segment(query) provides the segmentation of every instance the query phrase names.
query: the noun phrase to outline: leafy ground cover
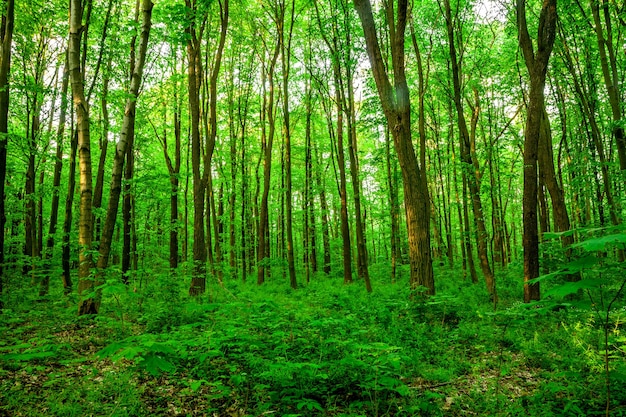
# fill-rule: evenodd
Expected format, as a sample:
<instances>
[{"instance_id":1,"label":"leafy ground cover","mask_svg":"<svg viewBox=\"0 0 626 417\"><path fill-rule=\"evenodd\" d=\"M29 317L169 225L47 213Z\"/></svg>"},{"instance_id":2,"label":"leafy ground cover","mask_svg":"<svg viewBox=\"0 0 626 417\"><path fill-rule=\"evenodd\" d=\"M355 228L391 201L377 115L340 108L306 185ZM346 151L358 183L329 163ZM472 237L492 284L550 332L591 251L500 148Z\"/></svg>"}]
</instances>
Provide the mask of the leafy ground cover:
<instances>
[{"instance_id":1,"label":"leafy ground cover","mask_svg":"<svg viewBox=\"0 0 626 417\"><path fill-rule=\"evenodd\" d=\"M337 279L321 277L293 292L277 273L272 281L262 287L226 281L224 288L212 283L208 296L192 300L185 295L186 281L163 274L135 292L115 283L104 287L104 313L94 318L76 318L75 303L57 294L41 301L30 298L31 289L15 290L0 321L0 416L264 416L330 416L607 415L605 326L592 309L545 305L523 306L516 301L520 295L519 274L500 273L500 302L496 312L482 287L465 281L454 271L438 270L438 295L429 299L411 298L406 281L392 284L375 281L375 293L367 294L360 283L344 287ZM625 312L622 306L610 313L609 339L610 415L626 415L626 382L624 376L624 334L620 333Z\"/></svg>"}]
</instances>

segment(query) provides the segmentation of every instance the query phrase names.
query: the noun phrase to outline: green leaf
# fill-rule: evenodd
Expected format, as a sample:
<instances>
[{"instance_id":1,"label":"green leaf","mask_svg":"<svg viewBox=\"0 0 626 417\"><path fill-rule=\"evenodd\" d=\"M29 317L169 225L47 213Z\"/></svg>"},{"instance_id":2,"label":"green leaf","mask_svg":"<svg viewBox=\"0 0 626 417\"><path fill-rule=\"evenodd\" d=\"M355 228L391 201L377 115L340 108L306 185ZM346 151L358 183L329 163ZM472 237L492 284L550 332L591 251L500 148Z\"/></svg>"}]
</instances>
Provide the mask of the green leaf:
<instances>
[{"instance_id":1,"label":"green leaf","mask_svg":"<svg viewBox=\"0 0 626 417\"><path fill-rule=\"evenodd\" d=\"M196 392L201 386L203 383L207 383L209 382L203 379L204 380L193 381L190 383L190 387L192 391Z\"/></svg>"},{"instance_id":2,"label":"green leaf","mask_svg":"<svg viewBox=\"0 0 626 417\"><path fill-rule=\"evenodd\" d=\"M589 239L572 245L572 247L579 247L589 252L594 251L600 251L604 250L607 245L612 244L618 244L622 245L626 244L626 233L618 233Z\"/></svg>"},{"instance_id":3,"label":"green leaf","mask_svg":"<svg viewBox=\"0 0 626 417\"><path fill-rule=\"evenodd\" d=\"M575 232L575 230L566 230L568 231L558 232L544 232L542 236L543 236L544 239L555 239L563 237L572 236Z\"/></svg>"},{"instance_id":4,"label":"green leaf","mask_svg":"<svg viewBox=\"0 0 626 417\"><path fill-rule=\"evenodd\" d=\"M171 372L175 371L176 367L171 363L166 360L159 355L150 353L146 355L140 365L143 368L148 371L151 375L156 376L160 375L163 372Z\"/></svg>"},{"instance_id":5,"label":"green leaf","mask_svg":"<svg viewBox=\"0 0 626 417\"><path fill-rule=\"evenodd\" d=\"M110 357L117 353L118 351L124 347L124 345L120 343L116 342L110 344L96 353L97 356L101 358L105 358Z\"/></svg>"},{"instance_id":6,"label":"green leaf","mask_svg":"<svg viewBox=\"0 0 626 417\"><path fill-rule=\"evenodd\" d=\"M545 293L545 297L553 297L562 298L568 295L577 293L580 289L590 289L597 288L600 284L599 282L585 279L587 280L580 280L582 281L568 282L563 284L555 287L551 289Z\"/></svg>"}]
</instances>

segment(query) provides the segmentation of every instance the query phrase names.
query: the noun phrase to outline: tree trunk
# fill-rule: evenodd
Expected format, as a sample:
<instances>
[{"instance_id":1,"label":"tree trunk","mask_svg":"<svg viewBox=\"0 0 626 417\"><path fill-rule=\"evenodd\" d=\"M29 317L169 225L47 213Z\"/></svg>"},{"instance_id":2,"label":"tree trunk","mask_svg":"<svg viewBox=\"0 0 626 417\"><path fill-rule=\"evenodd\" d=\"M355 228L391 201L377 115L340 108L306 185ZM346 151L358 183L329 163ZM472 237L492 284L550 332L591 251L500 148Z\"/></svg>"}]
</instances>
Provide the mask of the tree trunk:
<instances>
[{"instance_id":1,"label":"tree trunk","mask_svg":"<svg viewBox=\"0 0 626 417\"><path fill-rule=\"evenodd\" d=\"M107 67L102 83L101 103L102 119L102 133L100 137L100 154L96 177L96 182L94 190L93 206L94 210L98 209L102 207L102 200L104 184L104 178L107 154L108 149L110 125L108 107L108 92L110 80L109 74L111 65L112 53L109 57ZM101 217L94 216L94 238L98 238L101 231Z\"/></svg>"},{"instance_id":2,"label":"tree trunk","mask_svg":"<svg viewBox=\"0 0 626 417\"><path fill-rule=\"evenodd\" d=\"M60 197L60 190L63 161L63 148L68 101L67 95L69 84L69 69L67 59L67 51L66 56L62 79L61 94L61 103L60 112L56 137L56 144L55 165L53 177L53 187L50 214L50 220L45 252L45 264L44 268L45 272L40 289L40 295L44 295L48 293L49 284L51 272L51 261L54 248L55 236L57 228Z\"/></svg>"},{"instance_id":3,"label":"tree trunk","mask_svg":"<svg viewBox=\"0 0 626 417\"><path fill-rule=\"evenodd\" d=\"M523 237L524 259L524 303L540 299L540 289L538 283L528 283L539 276L539 239L537 226L537 210L538 178L537 172L538 160L539 139L544 108L544 89L548 64L555 40L557 15L556 8L556 0L544 0L539 19L537 42L537 48L535 52L528 30L526 18L525 0L518 0L516 5L518 36L519 42L530 77L530 87L524 145L524 178L523 201L523 225L524 233Z\"/></svg>"},{"instance_id":4,"label":"tree trunk","mask_svg":"<svg viewBox=\"0 0 626 417\"><path fill-rule=\"evenodd\" d=\"M220 71L228 26L229 18L229 0L218 1L220 12L220 36L219 41L211 67L210 76L208 81L209 103L208 121L207 138L204 156L204 174L203 183L207 188L207 196L210 201L210 205L207 205L207 210L211 210L213 223L213 229L215 240L214 247L216 258L215 260L220 267L216 268L215 263L211 260L212 273L217 276L219 282L222 283L222 270L221 265L222 261L221 238L221 219L215 209L215 202L212 177L211 165L216 144L217 132L217 84ZM207 230L207 242L211 245L211 233ZM210 254L212 249L208 249ZM206 284L202 284L203 289ZM220 205L222 200L220 197Z\"/></svg>"},{"instance_id":5,"label":"tree trunk","mask_svg":"<svg viewBox=\"0 0 626 417\"><path fill-rule=\"evenodd\" d=\"M619 165L623 175L626 175L626 139L622 121L621 95L619 90L619 86L623 82L619 78L618 65L614 49L612 29L608 1L604 0L590 0L591 9L593 18L593 27L595 31L597 40L600 62L604 81L611 109L612 121L612 132L615 137L619 160ZM604 24L605 28L603 28L600 12L601 10L604 18ZM604 32L606 29L606 37Z\"/></svg>"},{"instance_id":6,"label":"tree trunk","mask_svg":"<svg viewBox=\"0 0 626 417\"><path fill-rule=\"evenodd\" d=\"M90 292L97 286L90 274L93 266L93 261L91 253L92 247L92 171L89 117L89 106L85 98L84 89L84 66L81 66L81 36L83 29L82 19L83 15L83 5L81 0L70 0L70 22L69 53L70 77L76 118L77 144L79 162L80 182L79 229L78 233L79 253L79 269L78 274L79 278L78 291L80 295ZM78 315L91 314L97 314L98 304L93 296L80 301Z\"/></svg>"},{"instance_id":7,"label":"tree trunk","mask_svg":"<svg viewBox=\"0 0 626 417\"><path fill-rule=\"evenodd\" d=\"M484 214L480 192L480 175L479 165L474 151L475 129L480 110L477 90L474 90L475 96L475 101L472 118L472 134L469 132L464 114L462 102L461 77L455 41L454 26L449 0L444 0L445 11L454 93L454 102L457 113L457 123L459 131L461 158L469 189L477 232L477 246L481 269L485 278L487 289L495 303L497 299L495 278L490 265L487 252L487 245L488 237L485 225Z\"/></svg>"},{"instance_id":8,"label":"tree trunk","mask_svg":"<svg viewBox=\"0 0 626 417\"><path fill-rule=\"evenodd\" d=\"M427 294L434 294L435 290L430 248L429 211L430 205L425 167L420 168L411 139L410 103L408 86L405 73L404 50L408 5L406 0L397 0L397 21L394 22L393 2L387 3L387 24L390 29L391 54L394 79L394 86L391 85L382 56L369 0L353 0L360 18L365 36L368 55L382 106L389 126L391 130L403 178L405 205L409 246L410 272L411 288L425 287Z\"/></svg>"},{"instance_id":9,"label":"tree trunk","mask_svg":"<svg viewBox=\"0 0 626 417\"><path fill-rule=\"evenodd\" d=\"M122 128L115 152L108 205L99 248L99 256L97 264L99 275L108 266L110 250L119 206L120 195L122 190L122 176L124 172L124 163L127 158L128 149L132 151L132 144L134 140L136 105L142 80L144 66L151 25L151 17L153 5L151 0L142 0L141 6L142 20L139 51L136 61L131 61L132 72L129 91L130 96L126 103ZM130 160L128 166L132 168ZM126 249L130 252L130 248Z\"/></svg>"},{"instance_id":10,"label":"tree trunk","mask_svg":"<svg viewBox=\"0 0 626 417\"><path fill-rule=\"evenodd\" d=\"M5 9L2 12L2 23L0 29L1 44L0 67L0 298L3 293L3 285L5 253L4 249L6 216L5 209L5 189L7 153L8 118L10 91L9 82L9 78L11 59L11 49L14 24L14 0L7 0L4 4ZM0 313L3 307L1 297L0 299Z\"/></svg>"},{"instance_id":11,"label":"tree trunk","mask_svg":"<svg viewBox=\"0 0 626 417\"><path fill-rule=\"evenodd\" d=\"M262 127L263 174L263 188L259 212L258 244L257 257L257 284L260 285L264 283L269 271L269 259L270 255L269 236L269 206L268 208L271 174L272 151L275 132L275 97L274 74L276 64L280 50L280 44L277 42L270 58L270 62L265 74L263 74L264 79L263 86L267 80L269 87L268 91L263 90ZM265 123L267 119L268 129L266 136Z\"/></svg>"},{"instance_id":12,"label":"tree trunk","mask_svg":"<svg viewBox=\"0 0 626 417\"><path fill-rule=\"evenodd\" d=\"M206 183L201 173L201 147L200 124L200 99L199 95L202 77L201 47L203 31L203 27L197 28L196 18L195 14L197 10L195 0L185 0L188 11L189 26L184 29L187 36L188 75L188 88L191 138L191 154L193 185L193 261L194 265L192 279L189 291L190 296L195 296L205 292L206 282L206 269L207 253L205 241L204 214Z\"/></svg>"},{"instance_id":13,"label":"tree trunk","mask_svg":"<svg viewBox=\"0 0 626 417\"><path fill-rule=\"evenodd\" d=\"M287 259L290 285L293 290L297 288L293 242L292 185L292 172L291 131L289 107L289 83L290 61L292 34L295 17L295 0L292 0L290 18L287 39L285 39L285 17L286 7L284 1L279 3L280 15L276 22L281 52L282 71L283 127L285 146L285 189L286 209L285 213L286 219L286 233Z\"/></svg>"}]
</instances>

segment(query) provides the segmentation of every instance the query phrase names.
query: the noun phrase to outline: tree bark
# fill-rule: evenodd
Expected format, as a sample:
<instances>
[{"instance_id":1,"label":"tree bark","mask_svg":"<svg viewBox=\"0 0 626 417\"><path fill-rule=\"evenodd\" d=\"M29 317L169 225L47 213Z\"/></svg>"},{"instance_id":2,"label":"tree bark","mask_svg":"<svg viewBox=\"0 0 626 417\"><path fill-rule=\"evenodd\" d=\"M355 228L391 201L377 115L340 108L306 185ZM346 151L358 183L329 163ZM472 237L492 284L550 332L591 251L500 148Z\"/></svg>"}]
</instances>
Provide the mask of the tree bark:
<instances>
[{"instance_id":1,"label":"tree bark","mask_svg":"<svg viewBox=\"0 0 626 417\"><path fill-rule=\"evenodd\" d=\"M204 214L206 183L201 173L201 148L200 125L200 99L199 95L202 77L201 44L204 26L197 27L196 16L197 7L195 0L186 0L186 5L190 22L185 31L187 38L188 72L188 89L190 120L191 142L191 153L193 185L193 261L194 265L192 279L189 294L195 296L205 292L206 280L206 269L207 253L205 241Z\"/></svg>"},{"instance_id":2,"label":"tree bark","mask_svg":"<svg viewBox=\"0 0 626 417\"><path fill-rule=\"evenodd\" d=\"M525 0L517 0L516 4L518 39L530 77L530 84L524 146L524 178L523 201L523 225L524 233L523 238L524 260L524 303L540 299L540 289L538 283L528 283L539 276L539 240L537 218L537 211L538 177L537 173L539 141L541 125L544 109L544 91L547 69L555 38L557 17L556 0L544 0L539 19L537 39L537 50L535 51L528 31L525 6Z\"/></svg>"},{"instance_id":3,"label":"tree bark","mask_svg":"<svg viewBox=\"0 0 626 417\"><path fill-rule=\"evenodd\" d=\"M263 91L262 126L263 177L263 187L259 212L258 244L257 257L257 284L260 285L264 283L269 271L269 259L270 255L269 236L269 206L268 208L271 174L272 151L275 132L275 86L274 73L278 56L280 52L280 44L277 42L271 55L269 65L264 76L264 80L268 82L268 91ZM266 135L266 120L268 130Z\"/></svg>"},{"instance_id":4,"label":"tree bark","mask_svg":"<svg viewBox=\"0 0 626 417\"><path fill-rule=\"evenodd\" d=\"M5 183L6 177L8 122L8 117L10 94L9 79L11 60L11 49L14 26L14 0L7 0L4 4L5 8L2 12L2 22L0 28L1 45L0 66L0 298L3 293L3 285L5 253L4 249L6 216L5 209ZM0 312L3 307L1 297L0 299Z\"/></svg>"},{"instance_id":5,"label":"tree bark","mask_svg":"<svg viewBox=\"0 0 626 417\"><path fill-rule=\"evenodd\" d=\"M390 82L380 48L377 33L369 0L353 0L363 27L370 63L385 116L391 130L403 178L404 194L409 246L410 272L411 288L426 287L426 294L434 294L435 288L431 257L429 217L430 204L425 167L420 167L411 140L411 111L408 86L405 73L404 50L408 5L406 0L397 0L397 21L394 22L394 2L387 2L387 24L390 29L391 54L394 79L394 86Z\"/></svg>"},{"instance_id":6,"label":"tree bark","mask_svg":"<svg viewBox=\"0 0 626 417\"><path fill-rule=\"evenodd\" d=\"M110 250L119 206L120 196L122 189L122 177L128 148L133 149L129 145L133 143L135 126L136 105L142 80L147 48L151 26L151 18L153 3L149 0L142 0L141 6L142 20L139 51L136 61L131 63L132 71L128 98L126 103L122 128L115 152L107 211L99 247L99 255L97 265L99 275L108 266Z\"/></svg>"},{"instance_id":7,"label":"tree bark","mask_svg":"<svg viewBox=\"0 0 626 417\"><path fill-rule=\"evenodd\" d=\"M92 229L93 225L92 212L92 171L89 117L89 105L85 98L84 89L84 63L81 67L81 35L84 27L82 22L83 12L83 5L81 0L70 0L70 21L69 52L70 78L76 119L77 141L77 149L78 153L80 178L79 183L80 193L78 242L79 246L79 269L78 274L79 280L78 291L81 296L92 291L97 286L91 274L93 263L91 252L92 248ZM96 314L98 310L98 304L92 295L80 301L78 315Z\"/></svg>"},{"instance_id":8,"label":"tree bark","mask_svg":"<svg viewBox=\"0 0 626 417\"><path fill-rule=\"evenodd\" d=\"M481 269L485 278L487 289L495 303L497 299L495 278L490 265L487 252L487 245L488 237L485 224L483 207L480 192L480 172L479 165L474 150L475 138L475 128L480 111L479 102L476 89L471 123L472 127L472 134L470 134L464 114L462 102L461 77L455 41L454 24L449 0L444 0L444 4L451 64L454 95L453 99L457 114L457 123L459 131L461 158L469 189L472 206L477 233L477 246Z\"/></svg>"},{"instance_id":9,"label":"tree bark","mask_svg":"<svg viewBox=\"0 0 626 417\"><path fill-rule=\"evenodd\" d=\"M66 56L62 78L61 95L61 103L60 112L56 137L56 145L55 164L53 178L53 187L50 214L50 220L44 258L45 260L45 275L42 280L42 284L40 288L40 295L44 295L48 293L48 289L51 273L51 261L53 253L58 220L58 216L60 199L60 192L61 178L63 163L63 148L68 101L67 95L69 84L69 71L66 51Z\"/></svg>"}]
</instances>

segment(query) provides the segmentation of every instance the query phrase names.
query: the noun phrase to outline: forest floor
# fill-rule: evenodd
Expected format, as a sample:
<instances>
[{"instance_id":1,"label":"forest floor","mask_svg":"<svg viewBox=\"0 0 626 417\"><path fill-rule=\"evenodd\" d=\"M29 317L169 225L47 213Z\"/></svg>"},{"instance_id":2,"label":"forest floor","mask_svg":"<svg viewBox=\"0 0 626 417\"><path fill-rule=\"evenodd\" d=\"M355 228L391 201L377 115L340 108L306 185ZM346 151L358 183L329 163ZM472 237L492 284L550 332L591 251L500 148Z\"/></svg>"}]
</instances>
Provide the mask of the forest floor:
<instances>
[{"instance_id":1,"label":"forest floor","mask_svg":"<svg viewBox=\"0 0 626 417\"><path fill-rule=\"evenodd\" d=\"M455 416L493 416L607 415L607 388L605 346L609 346L609 415L626 415L626 336L620 332L626 313L623 303L616 307L605 344L605 331L592 311L581 308L547 308L543 305L527 306L519 303L521 274L499 273L500 300L495 312L482 284L465 283L459 271L441 270L437 272L438 295L427 299L411 298L405 280L393 284L373 278L374 294L367 294L359 281L345 287L338 278L321 277L293 292L277 273L264 287L228 281L223 288L210 281L207 295L193 300L186 297L186 281L165 275L142 282L136 293L113 281L104 287L102 312L96 317L76 317L76 301L57 294L37 300L33 288L8 288L4 313L0 315L0 416Z\"/></svg>"}]
</instances>

